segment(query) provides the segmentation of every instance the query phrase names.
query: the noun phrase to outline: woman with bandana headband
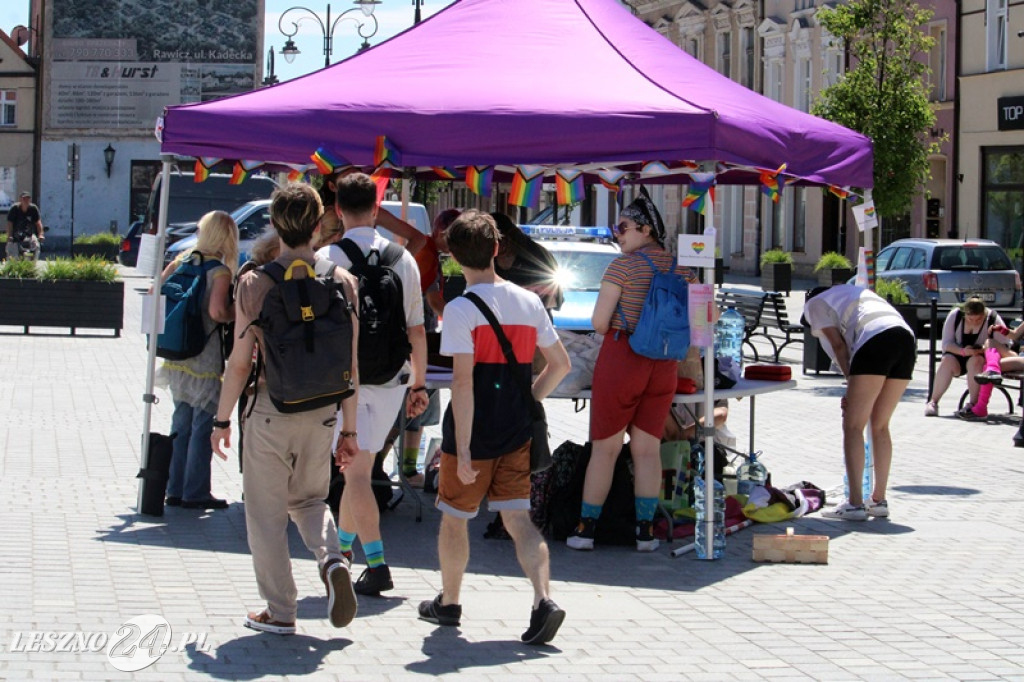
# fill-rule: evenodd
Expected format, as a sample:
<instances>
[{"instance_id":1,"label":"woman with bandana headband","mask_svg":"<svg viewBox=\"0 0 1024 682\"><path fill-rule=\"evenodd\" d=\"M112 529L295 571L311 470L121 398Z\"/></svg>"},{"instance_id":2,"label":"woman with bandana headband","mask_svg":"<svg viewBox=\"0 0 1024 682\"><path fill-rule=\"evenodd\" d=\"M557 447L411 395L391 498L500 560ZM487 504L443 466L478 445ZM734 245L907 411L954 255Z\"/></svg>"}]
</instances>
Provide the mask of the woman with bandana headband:
<instances>
[{"instance_id":1,"label":"woman with bandana headband","mask_svg":"<svg viewBox=\"0 0 1024 682\"><path fill-rule=\"evenodd\" d=\"M634 489L637 524L636 545L638 551L654 551L660 542L653 537L652 528L661 480L660 438L675 392L678 362L671 360L654 360L635 353L629 345L629 332L635 328L652 280L651 268L640 253L651 259L659 270L666 271L674 265L675 257L664 249L665 229L661 217L646 191L641 188L641 196L623 210L614 231L623 253L609 265L603 277L592 319L595 330L605 336L595 368L592 387L590 431L592 453L586 472L579 524L566 543L571 548L585 551L593 548L597 521L610 488L615 464L628 429L634 469ZM685 275L690 282L696 281L691 270Z\"/></svg>"}]
</instances>

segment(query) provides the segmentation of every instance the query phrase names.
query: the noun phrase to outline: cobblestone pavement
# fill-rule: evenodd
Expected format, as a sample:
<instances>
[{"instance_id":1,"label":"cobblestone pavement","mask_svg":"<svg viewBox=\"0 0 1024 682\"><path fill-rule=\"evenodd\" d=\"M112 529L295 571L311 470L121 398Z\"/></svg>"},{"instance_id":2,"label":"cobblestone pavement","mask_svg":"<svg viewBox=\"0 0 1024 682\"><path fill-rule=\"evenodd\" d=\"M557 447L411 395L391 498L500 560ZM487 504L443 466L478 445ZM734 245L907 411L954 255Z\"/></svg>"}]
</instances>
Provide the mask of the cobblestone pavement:
<instances>
[{"instance_id":1,"label":"cobblestone pavement","mask_svg":"<svg viewBox=\"0 0 1024 682\"><path fill-rule=\"evenodd\" d=\"M0 329L1 397L7 416L0 428L0 679L311 679L366 680L464 677L468 679L659 680L1024 679L1024 599L1019 588L1024 545L1014 505L1024 484L1023 452L1010 446L1017 416L976 424L950 418L957 396L947 395L937 420L922 417L928 375L923 358L894 422L895 462L889 499L893 518L856 524L823 519L817 514L786 524L756 526L730 537L724 559L713 562L611 547L580 555L555 542L551 547L552 591L569 615L552 646L536 648L518 642L529 618L530 592L509 542L482 539L489 514L471 523L471 558L464 591L462 628L438 628L416 619L415 606L440 590L435 541L439 517L425 494L423 522L415 522L416 505L408 498L382 518L382 530L396 588L384 598L360 598L360 614L349 627L335 631L326 620L326 599L313 561L293 531L291 547L300 599L297 636L286 638L254 633L240 626L246 610L261 607L247 548L237 462L214 463L214 493L232 500L229 510L206 513L172 508L160 519L135 514L146 354L139 330L141 277L126 269L126 328L120 339L103 332L72 337L64 330ZM799 381L797 388L757 400L757 446L777 485L807 480L827 489L842 484L839 401L844 386L836 375L801 376L799 345L783 352ZM83 651L144 613L162 615L173 629L172 648L140 673L118 672L103 651ZM830 537L828 565L755 564L750 559L754 534L783 532L784 525ZM587 412L575 413L569 401L549 401L553 443L586 438ZM153 414L153 430L166 432L170 422L170 396L162 390ZM733 404L730 427L746 443L749 400ZM66 639L46 640L50 632L69 633L72 651L55 651ZM201 643L178 647L186 632L200 637ZM794 292L788 303L797 313L804 297Z\"/></svg>"}]
</instances>

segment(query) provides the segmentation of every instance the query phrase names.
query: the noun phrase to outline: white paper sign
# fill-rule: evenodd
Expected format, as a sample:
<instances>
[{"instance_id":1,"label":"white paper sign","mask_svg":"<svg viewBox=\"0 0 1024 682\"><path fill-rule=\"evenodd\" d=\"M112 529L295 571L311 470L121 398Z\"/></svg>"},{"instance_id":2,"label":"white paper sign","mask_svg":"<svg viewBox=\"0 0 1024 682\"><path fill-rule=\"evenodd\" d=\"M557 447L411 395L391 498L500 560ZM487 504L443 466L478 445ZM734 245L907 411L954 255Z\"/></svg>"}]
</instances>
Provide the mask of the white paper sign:
<instances>
[{"instance_id":1,"label":"white paper sign","mask_svg":"<svg viewBox=\"0 0 1024 682\"><path fill-rule=\"evenodd\" d=\"M713 288L712 284L690 284L688 288L689 298L688 306L690 327L690 341L692 345L704 348L712 347L714 340L714 328L715 318Z\"/></svg>"},{"instance_id":2,"label":"white paper sign","mask_svg":"<svg viewBox=\"0 0 1024 682\"><path fill-rule=\"evenodd\" d=\"M155 275L161 271L157 269L157 264L162 263L162 259L157 252L158 250L158 237L155 235L143 233L140 240L139 254L136 266L137 271L150 275Z\"/></svg>"},{"instance_id":3,"label":"white paper sign","mask_svg":"<svg viewBox=\"0 0 1024 682\"><path fill-rule=\"evenodd\" d=\"M861 204L853 206L852 208L858 229L862 232L868 229L872 229L877 228L878 222L873 201L869 200Z\"/></svg>"},{"instance_id":4,"label":"white paper sign","mask_svg":"<svg viewBox=\"0 0 1024 682\"><path fill-rule=\"evenodd\" d=\"M165 305L166 298L157 292L156 294L145 294L142 299L141 333L146 334L158 334L162 333L164 329ZM157 329L153 331L153 305L158 306L159 310L156 323Z\"/></svg>"},{"instance_id":5,"label":"white paper sign","mask_svg":"<svg viewBox=\"0 0 1024 682\"><path fill-rule=\"evenodd\" d=\"M715 245L713 235L710 239L705 235L678 235L677 261L679 265L684 266L702 268L714 268L714 251Z\"/></svg>"}]
</instances>

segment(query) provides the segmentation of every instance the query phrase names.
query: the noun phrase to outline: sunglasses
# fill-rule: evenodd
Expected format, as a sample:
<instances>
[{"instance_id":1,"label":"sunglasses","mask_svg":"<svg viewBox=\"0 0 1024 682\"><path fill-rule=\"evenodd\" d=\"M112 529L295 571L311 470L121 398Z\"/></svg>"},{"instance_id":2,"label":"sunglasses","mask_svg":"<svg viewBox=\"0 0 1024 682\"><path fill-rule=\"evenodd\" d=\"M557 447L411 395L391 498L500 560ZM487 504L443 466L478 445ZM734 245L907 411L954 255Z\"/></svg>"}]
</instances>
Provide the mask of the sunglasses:
<instances>
[{"instance_id":1,"label":"sunglasses","mask_svg":"<svg viewBox=\"0 0 1024 682\"><path fill-rule=\"evenodd\" d=\"M614 234L621 235L628 231L634 229L638 230L642 228L636 225L628 225L625 223L621 223L613 227Z\"/></svg>"}]
</instances>

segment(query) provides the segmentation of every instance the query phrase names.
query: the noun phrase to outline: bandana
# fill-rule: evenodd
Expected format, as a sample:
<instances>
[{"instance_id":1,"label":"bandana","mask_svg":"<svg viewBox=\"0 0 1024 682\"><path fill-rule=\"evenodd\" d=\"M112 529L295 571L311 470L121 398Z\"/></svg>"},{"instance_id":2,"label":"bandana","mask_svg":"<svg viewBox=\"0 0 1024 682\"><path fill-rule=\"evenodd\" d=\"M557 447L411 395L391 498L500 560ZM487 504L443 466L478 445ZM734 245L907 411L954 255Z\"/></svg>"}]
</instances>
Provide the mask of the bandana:
<instances>
[{"instance_id":1,"label":"bandana","mask_svg":"<svg viewBox=\"0 0 1024 682\"><path fill-rule=\"evenodd\" d=\"M659 212L650 197L645 187L641 186L640 195L630 204L621 211L621 216L633 221L639 225L648 225L651 229L651 235L659 245L663 245L665 234L665 227Z\"/></svg>"}]
</instances>

